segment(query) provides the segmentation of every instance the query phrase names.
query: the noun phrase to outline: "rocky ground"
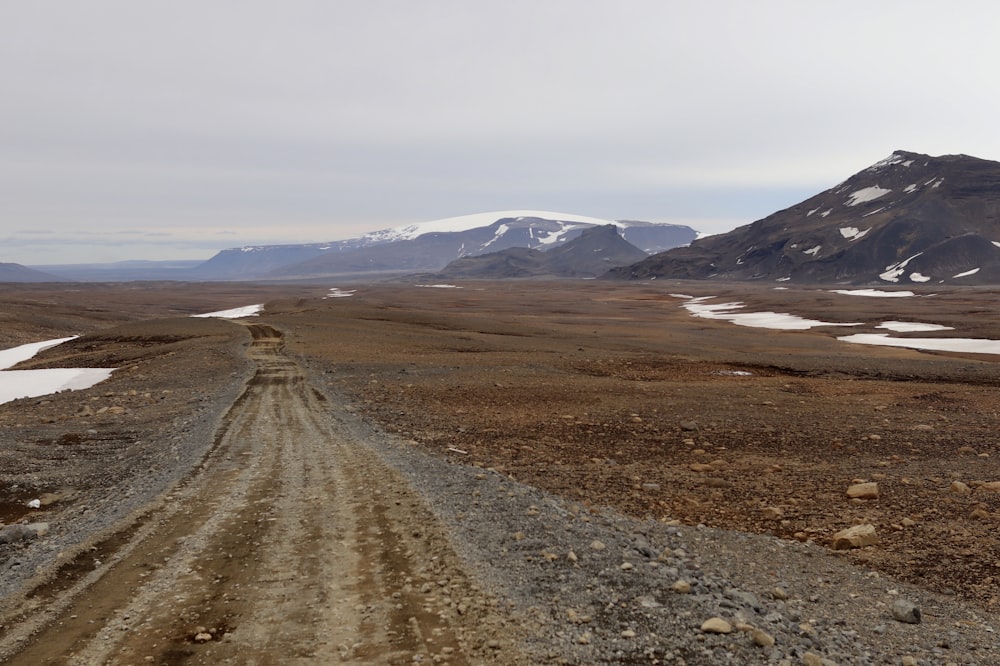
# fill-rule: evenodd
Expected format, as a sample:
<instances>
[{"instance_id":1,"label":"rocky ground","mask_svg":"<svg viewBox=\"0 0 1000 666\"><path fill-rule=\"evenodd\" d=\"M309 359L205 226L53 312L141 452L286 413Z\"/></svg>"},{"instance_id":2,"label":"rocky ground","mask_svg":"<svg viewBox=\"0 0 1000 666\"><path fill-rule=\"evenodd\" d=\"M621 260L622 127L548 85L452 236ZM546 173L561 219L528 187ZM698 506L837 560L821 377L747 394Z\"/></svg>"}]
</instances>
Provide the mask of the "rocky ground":
<instances>
[{"instance_id":1,"label":"rocky ground","mask_svg":"<svg viewBox=\"0 0 1000 666\"><path fill-rule=\"evenodd\" d=\"M999 510L996 367L992 358L851 346L833 339L843 328L781 333L692 318L671 294L713 295L829 321L865 322L859 333L888 318L953 325L961 337L1000 337L987 316L996 294L988 289L949 291L912 299L864 299L805 289L779 291L742 285L558 283L468 283L458 290L398 284L360 288L349 298L323 299L325 288L229 286L225 295L160 287L153 293L92 288L90 306L106 312L83 327L97 332L37 362L94 364L96 355L121 370L98 388L1 406L6 523L50 523L47 535L0 546L5 595L51 577L50 567L99 532L135 515L192 474L211 479L214 433L252 372L246 328L222 322L183 319L141 323L143 301L157 306L145 316L164 317L168 307L210 310L268 300L264 321L284 333L284 348L325 400L321 410L345 438L401 474L429 512L411 520L439 526L457 559L448 565L451 584L486 609L499 641L456 624L453 652L420 650L378 657L386 663L433 658L451 663L828 663L995 663L1000 551L995 534ZM74 308L49 307L39 328L51 337L72 333ZM876 543L833 551L837 533L857 525L871 526ZM33 295L19 295L19 337L29 337ZM14 612L5 615L3 632L24 624ZM29 495L46 498L40 510L24 511ZM365 661L348 650L336 652L336 659ZM439 600L433 584L419 593Z\"/></svg>"}]
</instances>

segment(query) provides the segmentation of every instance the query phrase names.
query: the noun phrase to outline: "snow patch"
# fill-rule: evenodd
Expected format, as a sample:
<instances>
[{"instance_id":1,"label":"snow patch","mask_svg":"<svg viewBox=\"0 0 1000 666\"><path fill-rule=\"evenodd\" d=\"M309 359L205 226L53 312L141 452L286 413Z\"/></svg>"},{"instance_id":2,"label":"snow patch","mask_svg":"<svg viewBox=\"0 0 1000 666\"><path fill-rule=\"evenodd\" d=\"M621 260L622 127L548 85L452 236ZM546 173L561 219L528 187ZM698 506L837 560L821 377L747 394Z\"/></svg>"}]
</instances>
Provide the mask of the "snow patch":
<instances>
[{"instance_id":1,"label":"snow patch","mask_svg":"<svg viewBox=\"0 0 1000 666\"><path fill-rule=\"evenodd\" d=\"M876 214L885 210L888 206L884 206L872 211L864 214L862 217L867 217Z\"/></svg>"},{"instance_id":2,"label":"snow patch","mask_svg":"<svg viewBox=\"0 0 1000 666\"><path fill-rule=\"evenodd\" d=\"M820 210L821 206L807 212L806 217L812 216L812 215Z\"/></svg>"},{"instance_id":3,"label":"snow patch","mask_svg":"<svg viewBox=\"0 0 1000 666\"><path fill-rule=\"evenodd\" d=\"M990 354L1000 354L1000 340L967 338L894 338L887 334L855 334L847 336L838 337L838 340L851 343L888 346L911 348L921 350Z\"/></svg>"},{"instance_id":4,"label":"snow patch","mask_svg":"<svg viewBox=\"0 0 1000 666\"><path fill-rule=\"evenodd\" d=\"M7 349L0 350L0 370L4 370L13 366L22 361L32 358L38 353L44 350L74 339L78 336L67 337L27 344Z\"/></svg>"},{"instance_id":5,"label":"snow patch","mask_svg":"<svg viewBox=\"0 0 1000 666\"><path fill-rule=\"evenodd\" d=\"M873 186L858 190L849 195L848 200L844 205L853 206L877 199L891 192L891 189L885 189L878 186Z\"/></svg>"},{"instance_id":6,"label":"snow patch","mask_svg":"<svg viewBox=\"0 0 1000 666\"><path fill-rule=\"evenodd\" d=\"M905 188L903 189L904 193L911 193L917 190L919 186L915 183L909 185Z\"/></svg>"},{"instance_id":7,"label":"snow patch","mask_svg":"<svg viewBox=\"0 0 1000 666\"><path fill-rule=\"evenodd\" d=\"M879 275L880 279L890 282L897 282L899 277L904 273L906 265L915 258L922 254L922 252L916 254L901 262L887 266L884 272Z\"/></svg>"},{"instance_id":8,"label":"snow patch","mask_svg":"<svg viewBox=\"0 0 1000 666\"><path fill-rule=\"evenodd\" d=\"M914 272L909 275L909 279L914 282L922 283L923 282L927 282L931 280L931 278L922 274L918 272Z\"/></svg>"},{"instance_id":9,"label":"snow patch","mask_svg":"<svg viewBox=\"0 0 1000 666\"><path fill-rule=\"evenodd\" d=\"M865 236L872 228L861 230L855 227L844 227L839 229L840 233L845 239L852 240L857 240Z\"/></svg>"},{"instance_id":10,"label":"snow patch","mask_svg":"<svg viewBox=\"0 0 1000 666\"><path fill-rule=\"evenodd\" d=\"M886 291L867 288L865 289L843 290L829 290L833 293L845 295L869 297L897 298L906 297L912 297L916 295L911 291Z\"/></svg>"},{"instance_id":11,"label":"snow patch","mask_svg":"<svg viewBox=\"0 0 1000 666\"><path fill-rule=\"evenodd\" d=\"M897 164L902 163L904 159L903 157L895 153L877 162L865 170L868 171L875 171ZM904 164L904 166L908 166L913 162L909 161Z\"/></svg>"},{"instance_id":12,"label":"snow patch","mask_svg":"<svg viewBox=\"0 0 1000 666\"><path fill-rule=\"evenodd\" d=\"M54 369L20 370L9 370L0 372L0 404L18 399L42 396L65 390L80 390L89 388L109 378L115 369L97 368L58 368Z\"/></svg>"},{"instance_id":13,"label":"snow patch","mask_svg":"<svg viewBox=\"0 0 1000 666\"><path fill-rule=\"evenodd\" d=\"M418 284L414 287L425 288L429 288L452 289L459 289L464 288L459 286L450 284Z\"/></svg>"},{"instance_id":14,"label":"snow patch","mask_svg":"<svg viewBox=\"0 0 1000 666\"><path fill-rule=\"evenodd\" d=\"M342 290L338 288L334 287L329 289L329 291L327 295L323 297L324 299L335 298L339 298L350 297L355 294L356 290Z\"/></svg>"},{"instance_id":15,"label":"snow patch","mask_svg":"<svg viewBox=\"0 0 1000 666\"><path fill-rule=\"evenodd\" d=\"M829 209L820 214L820 216L824 218L828 216L832 211L834 209Z\"/></svg>"},{"instance_id":16,"label":"snow patch","mask_svg":"<svg viewBox=\"0 0 1000 666\"><path fill-rule=\"evenodd\" d=\"M240 318L258 315L263 309L263 304L255 304L226 310L193 315L191 317L206 318L227 318L231 319Z\"/></svg>"},{"instance_id":17,"label":"snow patch","mask_svg":"<svg viewBox=\"0 0 1000 666\"><path fill-rule=\"evenodd\" d=\"M77 337L73 336L28 344L0 351L0 404L23 398L36 397L66 390L80 390L88 388L109 378L114 370L107 368L60 368L25 370L9 370L5 369L31 358L41 351L58 345Z\"/></svg>"},{"instance_id":18,"label":"snow patch","mask_svg":"<svg viewBox=\"0 0 1000 666\"><path fill-rule=\"evenodd\" d=\"M965 277L973 275L979 272L980 268L979 267L972 269L952 276L952 279Z\"/></svg>"},{"instance_id":19,"label":"snow patch","mask_svg":"<svg viewBox=\"0 0 1000 666\"><path fill-rule=\"evenodd\" d=\"M484 249L488 247L504 236L510 229L509 225L504 224L500 224L498 227L494 237L482 245Z\"/></svg>"},{"instance_id":20,"label":"snow patch","mask_svg":"<svg viewBox=\"0 0 1000 666\"><path fill-rule=\"evenodd\" d=\"M890 330L896 332L925 332L945 330L955 330L951 327L935 324L931 324L914 322L886 321L877 326L875 328Z\"/></svg>"},{"instance_id":21,"label":"snow patch","mask_svg":"<svg viewBox=\"0 0 1000 666\"><path fill-rule=\"evenodd\" d=\"M814 258L819 253L822 247L820 244L814 247L803 251L804 254L812 255Z\"/></svg>"},{"instance_id":22,"label":"snow patch","mask_svg":"<svg viewBox=\"0 0 1000 666\"><path fill-rule=\"evenodd\" d=\"M837 323L808 319L787 313L765 312L733 312L744 307L743 302L733 302L717 304L708 304L703 301L714 297L709 296L691 299L681 305L694 316L710 319L722 320L742 326L784 330L805 330L819 326L857 326L861 323Z\"/></svg>"}]
</instances>

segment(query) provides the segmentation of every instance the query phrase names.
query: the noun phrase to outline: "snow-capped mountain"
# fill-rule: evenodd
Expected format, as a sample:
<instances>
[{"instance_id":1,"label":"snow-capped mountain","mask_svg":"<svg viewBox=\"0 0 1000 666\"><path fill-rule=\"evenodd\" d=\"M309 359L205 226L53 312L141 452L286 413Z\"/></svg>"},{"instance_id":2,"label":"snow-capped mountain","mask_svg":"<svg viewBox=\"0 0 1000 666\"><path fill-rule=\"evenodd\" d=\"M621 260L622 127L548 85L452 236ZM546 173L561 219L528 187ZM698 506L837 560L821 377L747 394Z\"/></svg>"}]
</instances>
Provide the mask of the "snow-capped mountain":
<instances>
[{"instance_id":1,"label":"snow-capped mountain","mask_svg":"<svg viewBox=\"0 0 1000 666\"><path fill-rule=\"evenodd\" d=\"M622 224L598 218L546 211L528 210L505 211L479 213L411 224L365 234L358 239L376 243L415 239L423 234L437 232L459 232L491 225L500 219L509 219L520 222L526 219L540 219L562 222L566 230L597 225ZM556 241L555 236L550 242Z\"/></svg>"},{"instance_id":2,"label":"snow-capped mountain","mask_svg":"<svg viewBox=\"0 0 1000 666\"><path fill-rule=\"evenodd\" d=\"M612 272L617 277L641 279L655 277L732 280L770 280L784 282L863 284L1000 284L1000 163L962 155L934 157L898 150L889 157L857 173L841 183L794 206L727 233L696 240L689 246L668 251Z\"/></svg>"},{"instance_id":3,"label":"snow-capped mountain","mask_svg":"<svg viewBox=\"0 0 1000 666\"><path fill-rule=\"evenodd\" d=\"M195 270L201 279L297 278L330 275L352 275L397 272L438 271L454 259L517 247L544 249L556 247L578 236L586 229L612 224L620 230L624 238L647 253L656 252L690 242L696 237L696 231L685 226L632 221L611 222L597 218L541 211L503 211L443 219L373 232L353 239L322 244L257 246L224 250Z\"/></svg>"},{"instance_id":4,"label":"snow-capped mountain","mask_svg":"<svg viewBox=\"0 0 1000 666\"><path fill-rule=\"evenodd\" d=\"M646 253L622 238L619 228L613 224L586 228L578 237L545 251L524 247L512 247L501 251L460 258L449 263L441 272L434 275L432 279L493 279L539 277L598 277L612 268L630 264L646 256Z\"/></svg>"}]
</instances>

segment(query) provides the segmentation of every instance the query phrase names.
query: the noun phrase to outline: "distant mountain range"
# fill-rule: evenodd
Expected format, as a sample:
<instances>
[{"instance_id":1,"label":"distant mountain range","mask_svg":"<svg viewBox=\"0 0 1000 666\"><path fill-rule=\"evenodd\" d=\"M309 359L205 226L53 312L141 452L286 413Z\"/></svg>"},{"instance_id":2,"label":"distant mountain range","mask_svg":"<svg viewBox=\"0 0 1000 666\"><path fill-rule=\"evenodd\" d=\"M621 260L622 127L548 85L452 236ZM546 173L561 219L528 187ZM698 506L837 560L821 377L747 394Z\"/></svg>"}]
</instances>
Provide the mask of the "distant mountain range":
<instances>
[{"instance_id":1,"label":"distant mountain range","mask_svg":"<svg viewBox=\"0 0 1000 666\"><path fill-rule=\"evenodd\" d=\"M633 221L612 222L595 218L536 211L515 211L464 216L370 233L358 238L324 244L256 246L224 250L196 268L191 274L198 279L296 279L332 276L357 276L439 271L454 260L512 248L553 249L575 238L588 229L609 224L615 225L626 239L648 254L689 243L696 238L698 232L686 226Z\"/></svg>"},{"instance_id":2,"label":"distant mountain range","mask_svg":"<svg viewBox=\"0 0 1000 666\"><path fill-rule=\"evenodd\" d=\"M454 260L515 248L552 251L570 242L588 230L612 224L631 245L640 248L643 256L689 243L697 237L697 231L687 226L628 220L614 222L598 218L543 211L506 211L449 218L376 231L351 239L324 243L247 246L224 250L204 262L182 261L129 261L105 264L74 264L39 266L32 269L14 264L0 272L0 283L47 279L51 281L104 281L163 280L192 281L217 280L307 280L334 277L341 279L374 279L411 273L439 271ZM575 270L562 266L554 268L560 274L592 275L598 265L592 262ZM616 260L603 262L607 266L620 265ZM549 259L561 256L556 252Z\"/></svg>"},{"instance_id":3,"label":"distant mountain range","mask_svg":"<svg viewBox=\"0 0 1000 666\"><path fill-rule=\"evenodd\" d=\"M730 232L697 240L688 246L656 254L633 265L613 270L609 276L630 279L669 278L688 279L743 280L833 284L1000 284L1000 163L962 155L934 157L898 150L890 156L833 187L787 209Z\"/></svg>"},{"instance_id":4,"label":"distant mountain range","mask_svg":"<svg viewBox=\"0 0 1000 666\"><path fill-rule=\"evenodd\" d=\"M14 263L0 263L0 282L57 282L63 279L55 275Z\"/></svg>"}]
</instances>

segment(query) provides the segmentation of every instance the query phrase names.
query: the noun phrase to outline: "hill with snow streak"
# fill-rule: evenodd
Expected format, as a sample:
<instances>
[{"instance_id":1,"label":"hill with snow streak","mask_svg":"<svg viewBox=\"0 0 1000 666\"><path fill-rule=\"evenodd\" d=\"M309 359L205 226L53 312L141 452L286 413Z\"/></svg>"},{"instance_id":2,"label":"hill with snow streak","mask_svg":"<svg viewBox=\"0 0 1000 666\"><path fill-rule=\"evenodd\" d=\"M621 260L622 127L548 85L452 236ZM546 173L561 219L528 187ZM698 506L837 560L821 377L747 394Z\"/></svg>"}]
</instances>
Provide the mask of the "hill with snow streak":
<instances>
[{"instance_id":1,"label":"hill with snow streak","mask_svg":"<svg viewBox=\"0 0 1000 666\"><path fill-rule=\"evenodd\" d=\"M700 239L688 246L652 256L632 266L614 270L615 277L638 279L658 277L695 279L748 280L826 284L1000 284L1000 163L962 155L932 156L898 150L890 156L829 189L787 209L727 233Z\"/></svg>"}]
</instances>

